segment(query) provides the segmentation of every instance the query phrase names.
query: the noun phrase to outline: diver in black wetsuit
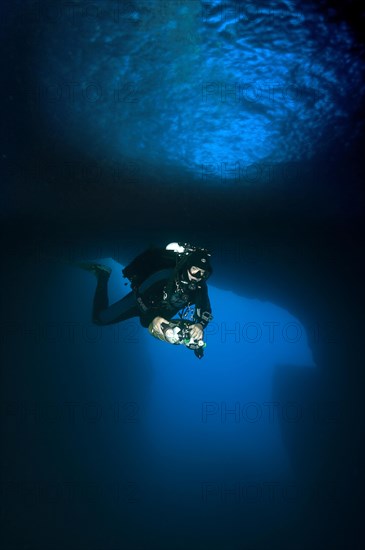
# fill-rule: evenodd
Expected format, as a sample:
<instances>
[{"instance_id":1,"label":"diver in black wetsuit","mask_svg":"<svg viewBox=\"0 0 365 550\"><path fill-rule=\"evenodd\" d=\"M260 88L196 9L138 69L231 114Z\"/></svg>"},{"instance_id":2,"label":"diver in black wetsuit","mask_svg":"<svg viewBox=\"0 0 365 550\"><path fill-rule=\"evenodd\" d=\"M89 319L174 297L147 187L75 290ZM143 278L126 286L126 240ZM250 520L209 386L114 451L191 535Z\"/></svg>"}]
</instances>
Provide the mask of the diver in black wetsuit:
<instances>
[{"instance_id":1,"label":"diver in black wetsuit","mask_svg":"<svg viewBox=\"0 0 365 550\"><path fill-rule=\"evenodd\" d=\"M136 257L122 272L124 277L130 280L132 291L119 301L109 306L108 299L108 282L111 271L109 267L99 264L79 264L79 266L92 272L97 276L97 285L93 305L93 322L102 325L108 325L129 319L133 317L139 317L142 326L148 328L151 334L163 341L171 343L165 336L164 328L178 311L181 319L193 313L193 319L190 323L189 329L191 337L197 341L202 339L204 330L212 318L211 309L206 281L213 271L210 262L210 253L205 249L197 248L187 244L172 243L165 248L151 248Z\"/></svg>"}]
</instances>

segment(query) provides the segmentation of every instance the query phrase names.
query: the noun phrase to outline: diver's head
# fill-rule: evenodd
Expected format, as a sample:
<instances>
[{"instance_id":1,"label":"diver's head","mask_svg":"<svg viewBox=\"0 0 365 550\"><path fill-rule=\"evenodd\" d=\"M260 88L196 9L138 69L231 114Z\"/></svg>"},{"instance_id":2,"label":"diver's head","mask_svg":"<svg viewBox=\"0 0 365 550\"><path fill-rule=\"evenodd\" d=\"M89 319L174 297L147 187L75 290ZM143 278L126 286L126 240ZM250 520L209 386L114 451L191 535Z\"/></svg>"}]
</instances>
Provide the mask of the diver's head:
<instances>
[{"instance_id":1,"label":"diver's head","mask_svg":"<svg viewBox=\"0 0 365 550\"><path fill-rule=\"evenodd\" d=\"M203 251L196 250L190 254L187 260L186 267L186 278L191 282L199 282L203 280L207 280L212 273L212 269L209 258L210 254Z\"/></svg>"},{"instance_id":2,"label":"diver's head","mask_svg":"<svg viewBox=\"0 0 365 550\"><path fill-rule=\"evenodd\" d=\"M187 271L187 276L189 280L189 281L193 281L198 282L202 280L207 278L207 271L206 271L202 269L197 266L191 266Z\"/></svg>"}]
</instances>

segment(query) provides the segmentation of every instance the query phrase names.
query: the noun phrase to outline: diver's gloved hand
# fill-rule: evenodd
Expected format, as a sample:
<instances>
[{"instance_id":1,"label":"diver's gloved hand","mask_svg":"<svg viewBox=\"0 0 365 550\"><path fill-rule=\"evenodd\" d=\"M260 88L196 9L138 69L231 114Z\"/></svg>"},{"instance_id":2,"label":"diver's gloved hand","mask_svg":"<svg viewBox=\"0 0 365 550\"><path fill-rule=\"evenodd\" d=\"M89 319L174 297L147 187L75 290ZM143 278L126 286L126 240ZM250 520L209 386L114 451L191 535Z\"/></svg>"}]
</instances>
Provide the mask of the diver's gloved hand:
<instances>
[{"instance_id":1,"label":"diver's gloved hand","mask_svg":"<svg viewBox=\"0 0 365 550\"><path fill-rule=\"evenodd\" d=\"M191 337L195 340L202 340L203 338L203 329L202 325L198 324L192 325L190 332Z\"/></svg>"},{"instance_id":2,"label":"diver's gloved hand","mask_svg":"<svg viewBox=\"0 0 365 550\"><path fill-rule=\"evenodd\" d=\"M155 317L150 325L151 327L151 333L156 337L163 341L166 341L165 338L161 325L164 323L168 324L170 322L169 321L163 318L158 316L159 317Z\"/></svg>"}]
</instances>

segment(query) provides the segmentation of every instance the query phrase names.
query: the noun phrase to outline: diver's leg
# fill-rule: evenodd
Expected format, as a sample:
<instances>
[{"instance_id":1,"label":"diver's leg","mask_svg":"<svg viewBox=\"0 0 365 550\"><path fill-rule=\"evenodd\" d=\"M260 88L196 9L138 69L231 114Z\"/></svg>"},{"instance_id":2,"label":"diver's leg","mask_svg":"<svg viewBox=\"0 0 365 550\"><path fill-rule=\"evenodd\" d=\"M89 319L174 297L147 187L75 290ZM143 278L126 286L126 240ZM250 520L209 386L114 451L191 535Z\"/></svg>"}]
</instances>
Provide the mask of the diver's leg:
<instances>
[{"instance_id":1,"label":"diver's leg","mask_svg":"<svg viewBox=\"0 0 365 550\"><path fill-rule=\"evenodd\" d=\"M131 318L139 316L139 311L134 293L132 291L120 300L108 307L107 305L102 309L94 309L93 321L99 324L107 325L120 322ZM104 289L100 288L101 296ZM98 302L97 306L99 306Z\"/></svg>"},{"instance_id":2,"label":"diver's leg","mask_svg":"<svg viewBox=\"0 0 365 550\"><path fill-rule=\"evenodd\" d=\"M139 310L137 306L135 295L131 292L119 301L109 306L108 293L108 283L111 272L111 268L102 264L87 262L82 262L75 265L94 274L97 279L97 285L93 301L92 319L95 324L106 325L119 322L139 315Z\"/></svg>"},{"instance_id":3,"label":"diver's leg","mask_svg":"<svg viewBox=\"0 0 365 550\"><path fill-rule=\"evenodd\" d=\"M94 323L100 324L100 316L101 312L107 309L109 304L108 295L108 288L109 274L99 273L97 277L97 285L94 297L93 302L92 318Z\"/></svg>"},{"instance_id":4,"label":"diver's leg","mask_svg":"<svg viewBox=\"0 0 365 550\"><path fill-rule=\"evenodd\" d=\"M97 280L97 285L93 301L93 305L92 318L93 322L100 324L99 318L100 312L108 308L108 283L111 272L112 271L110 267L102 264L90 262L78 262L73 264L75 266L90 272L96 276Z\"/></svg>"}]
</instances>

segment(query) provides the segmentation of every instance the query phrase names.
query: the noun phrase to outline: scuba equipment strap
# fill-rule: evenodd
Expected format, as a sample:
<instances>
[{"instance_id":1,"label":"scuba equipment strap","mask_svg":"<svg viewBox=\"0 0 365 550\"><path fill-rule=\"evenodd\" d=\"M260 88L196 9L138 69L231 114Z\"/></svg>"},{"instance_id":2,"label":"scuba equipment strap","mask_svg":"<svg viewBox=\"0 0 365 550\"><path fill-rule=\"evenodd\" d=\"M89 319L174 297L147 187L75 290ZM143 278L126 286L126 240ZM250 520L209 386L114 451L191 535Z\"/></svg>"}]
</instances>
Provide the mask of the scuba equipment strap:
<instances>
[{"instance_id":1,"label":"scuba equipment strap","mask_svg":"<svg viewBox=\"0 0 365 550\"><path fill-rule=\"evenodd\" d=\"M138 288L138 292L142 293L144 292L151 286L155 283L165 279L170 279L174 273L174 269L165 269L157 272L146 279Z\"/></svg>"},{"instance_id":2,"label":"scuba equipment strap","mask_svg":"<svg viewBox=\"0 0 365 550\"><path fill-rule=\"evenodd\" d=\"M141 310L145 313L149 308L145 303L142 297L143 293L144 293L154 284L162 280L170 278L174 272L174 269L167 269L161 270L152 275L145 280L142 284L138 286L132 284L132 290L136 297L137 303Z\"/></svg>"},{"instance_id":3,"label":"scuba equipment strap","mask_svg":"<svg viewBox=\"0 0 365 550\"><path fill-rule=\"evenodd\" d=\"M194 311L194 307L192 307L191 303L188 303L188 304L183 310L178 312L178 314L181 320L183 320L190 321L192 316L193 316Z\"/></svg>"}]
</instances>

